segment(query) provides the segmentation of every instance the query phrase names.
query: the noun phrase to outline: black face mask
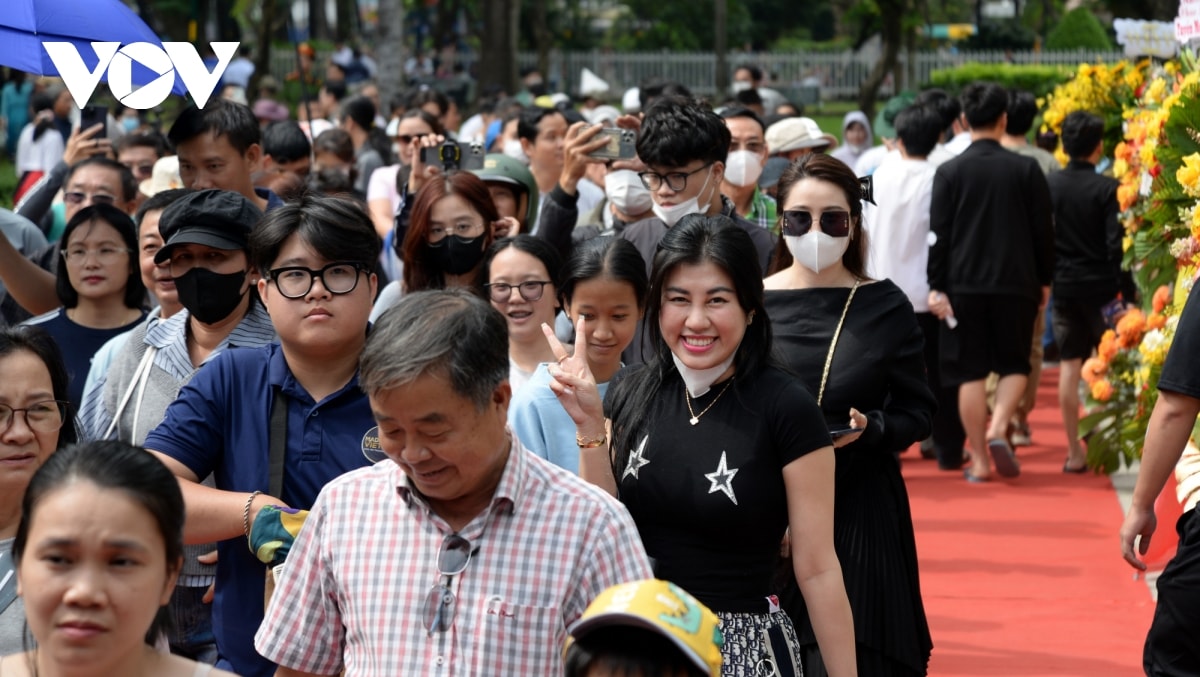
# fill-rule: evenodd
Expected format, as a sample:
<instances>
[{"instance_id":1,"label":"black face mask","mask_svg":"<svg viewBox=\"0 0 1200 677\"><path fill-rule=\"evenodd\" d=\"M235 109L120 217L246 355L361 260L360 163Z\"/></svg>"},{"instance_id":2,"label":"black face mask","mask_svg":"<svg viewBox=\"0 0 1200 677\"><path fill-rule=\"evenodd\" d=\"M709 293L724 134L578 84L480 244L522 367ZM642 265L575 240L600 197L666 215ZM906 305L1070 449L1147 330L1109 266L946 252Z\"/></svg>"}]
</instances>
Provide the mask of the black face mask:
<instances>
[{"instance_id":1,"label":"black face mask","mask_svg":"<svg viewBox=\"0 0 1200 677\"><path fill-rule=\"evenodd\" d=\"M484 254L482 246L486 235L482 234L474 238L468 239L452 235L448 236L438 243L429 245L432 264L445 275L462 275L474 269L481 260Z\"/></svg>"},{"instance_id":2,"label":"black face mask","mask_svg":"<svg viewBox=\"0 0 1200 677\"><path fill-rule=\"evenodd\" d=\"M202 323L213 324L225 319L236 309L245 294L242 288L246 278L246 271L227 274L219 274L203 268L196 267L174 280L180 301L190 314Z\"/></svg>"}]
</instances>

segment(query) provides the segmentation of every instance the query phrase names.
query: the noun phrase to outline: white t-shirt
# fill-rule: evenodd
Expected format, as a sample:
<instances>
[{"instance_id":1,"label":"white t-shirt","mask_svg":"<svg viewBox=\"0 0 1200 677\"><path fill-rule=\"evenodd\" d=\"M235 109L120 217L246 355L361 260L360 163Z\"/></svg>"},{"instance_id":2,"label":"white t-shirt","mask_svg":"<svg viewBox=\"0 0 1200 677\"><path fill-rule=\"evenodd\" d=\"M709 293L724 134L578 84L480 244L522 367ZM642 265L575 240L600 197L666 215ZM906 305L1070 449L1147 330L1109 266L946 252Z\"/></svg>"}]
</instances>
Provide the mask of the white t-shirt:
<instances>
[{"instance_id":1,"label":"white t-shirt","mask_svg":"<svg viewBox=\"0 0 1200 677\"><path fill-rule=\"evenodd\" d=\"M35 124L31 122L24 127L18 139L16 151L16 169L18 176L28 171L38 171L49 172L62 158L65 146L62 136L53 125L45 130L37 140L33 139Z\"/></svg>"},{"instance_id":2,"label":"white t-shirt","mask_svg":"<svg viewBox=\"0 0 1200 677\"><path fill-rule=\"evenodd\" d=\"M929 288L926 271L929 250L931 194L936 167L926 160L906 159L897 152L887 156L873 174L875 205L864 202L863 216L869 244L867 275L875 279L890 279L904 292L918 313L928 312Z\"/></svg>"},{"instance_id":3,"label":"white t-shirt","mask_svg":"<svg viewBox=\"0 0 1200 677\"><path fill-rule=\"evenodd\" d=\"M400 164L379 167L370 176L366 193L368 203L374 200L386 198L390 201L393 215L398 211L402 203L400 194L396 186L397 176L400 169Z\"/></svg>"}]
</instances>

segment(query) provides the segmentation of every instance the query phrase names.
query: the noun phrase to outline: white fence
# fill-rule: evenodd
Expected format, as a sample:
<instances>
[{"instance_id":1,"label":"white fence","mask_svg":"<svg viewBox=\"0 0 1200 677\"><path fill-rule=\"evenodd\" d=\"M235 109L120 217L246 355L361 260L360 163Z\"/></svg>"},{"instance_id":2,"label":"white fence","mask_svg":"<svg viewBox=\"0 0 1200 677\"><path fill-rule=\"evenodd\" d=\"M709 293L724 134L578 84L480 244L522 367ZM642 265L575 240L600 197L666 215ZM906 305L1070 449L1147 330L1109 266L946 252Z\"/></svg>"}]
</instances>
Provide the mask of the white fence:
<instances>
[{"instance_id":1,"label":"white fence","mask_svg":"<svg viewBox=\"0 0 1200 677\"><path fill-rule=\"evenodd\" d=\"M715 94L716 59L713 53L645 52L637 53L616 53L598 50L587 52L555 52L551 54L548 81L560 91L576 92L582 68L586 67L610 83L610 96L617 98L628 87L636 86L646 78L657 77L680 82L699 95ZM731 54L726 58L731 70L744 63L755 64L769 74L770 85L800 103L815 104L822 100L855 99L860 84L874 68L879 51L865 49L858 52L805 52L762 54ZM896 71L900 82L890 76L881 89L881 96L889 96L898 88L917 87L928 82L933 71L957 66L968 62L1058 65L1072 67L1082 62L1116 62L1126 57L1118 51L1005 52L1001 51L957 52L938 50L899 54ZM295 53L276 50L271 69L278 78L295 69ZM521 51L517 61L521 67L537 65L537 54ZM462 56L469 72L474 65L472 56Z\"/></svg>"}]
</instances>

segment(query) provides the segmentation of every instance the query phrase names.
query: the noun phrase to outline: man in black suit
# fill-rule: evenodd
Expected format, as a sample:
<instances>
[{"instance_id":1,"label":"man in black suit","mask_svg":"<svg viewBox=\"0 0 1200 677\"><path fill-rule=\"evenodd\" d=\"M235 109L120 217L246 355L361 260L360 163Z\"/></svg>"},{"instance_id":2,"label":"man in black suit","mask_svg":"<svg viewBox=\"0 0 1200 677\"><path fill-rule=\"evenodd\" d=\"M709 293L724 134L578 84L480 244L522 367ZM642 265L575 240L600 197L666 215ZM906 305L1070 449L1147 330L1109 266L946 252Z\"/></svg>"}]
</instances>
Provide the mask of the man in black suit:
<instances>
[{"instance_id":1,"label":"man in black suit","mask_svg":"<svg viewBox=\"0 0 1200 677\"><path fill-rule=\"evenodd\" d=\"M1054 243L1049 192L1046 180L1036 161L1004 149L999 142L1007 126L1007 90L993 83L975 83L965 88L961 96L964 117L971 130L971 144L960 156L941 165L935 175L931 205L931 245L927 271L930 290L930 311L946 321L943 331L941 360L944 378L959 384L959 406L972 460L965 472L967 481L985 481L990 475L989 452L1000 475L1013 478L1021 472L1006 438L1006 427L1024 390L1030 369L1029 350L1036 315L1045 304L1053 272ZM992 417L989 423L985 379L990 371L1000 375Z\"/></svg>"}]
</instances>

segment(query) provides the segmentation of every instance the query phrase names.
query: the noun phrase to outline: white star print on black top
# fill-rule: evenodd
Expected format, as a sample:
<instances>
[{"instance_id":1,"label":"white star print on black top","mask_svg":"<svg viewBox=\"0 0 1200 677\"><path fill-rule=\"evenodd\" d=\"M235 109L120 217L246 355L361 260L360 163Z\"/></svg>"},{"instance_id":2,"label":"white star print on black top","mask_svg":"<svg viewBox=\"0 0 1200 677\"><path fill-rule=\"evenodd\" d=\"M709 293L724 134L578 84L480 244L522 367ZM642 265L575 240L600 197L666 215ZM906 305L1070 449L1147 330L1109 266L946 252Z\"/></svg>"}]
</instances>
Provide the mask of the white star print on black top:
<instances>
[{"instance_id":1,"label":"white star print on black top","mask_svg":"<svg viewBox=\"0 0 1200 677\"><path fill-rule=\"evenodd\" d=\"M655 560L655 576L677 583L715 611L765 611L764 597L774 592L772 585L773 566L788 519L786 494L782 474L783 467L803 455L831 444L825 423L811 394L794 378L769 367L748 380L741 375L695 426L689 425L682 380L674 373L662 386L647 412L647 428L631 438L638 441L618 481L618 495L635 519L648 554ZM697 412L712 403L725 383L715 383L709 393L691 401ZM609 397L620 396L619 381L609 389ZM613 419L615 429L622 421Z\"/></svg>"},{"instance_id":2,"label":"white star print on black top","mask_svg":"<svg viewBox=\"0 0 1200 677\"><path fill-rule=\"evenodd\" d=\"M644 435L636 450L631 451L626 467L622 475L622 480L631 475L637 480L640 468L646 465L650 462L644 455L646 445L649 437Z\"/></svg>"},{"instance_id":3,"label":"white star print on black top","mask_svg":"<svg viewBox=\"0 0 1200 677\"><path fill-rule=\"evenodd\" d=\"M727 466L727 455L725 451L722 451L720 460L716 471L710 473L706 473L705 476L711 483L708 493L713 493L720 491L726 494L736 506L738 502L731 483L738 470L737 468L729 469Z\"/></svg>"}]
</instances>

